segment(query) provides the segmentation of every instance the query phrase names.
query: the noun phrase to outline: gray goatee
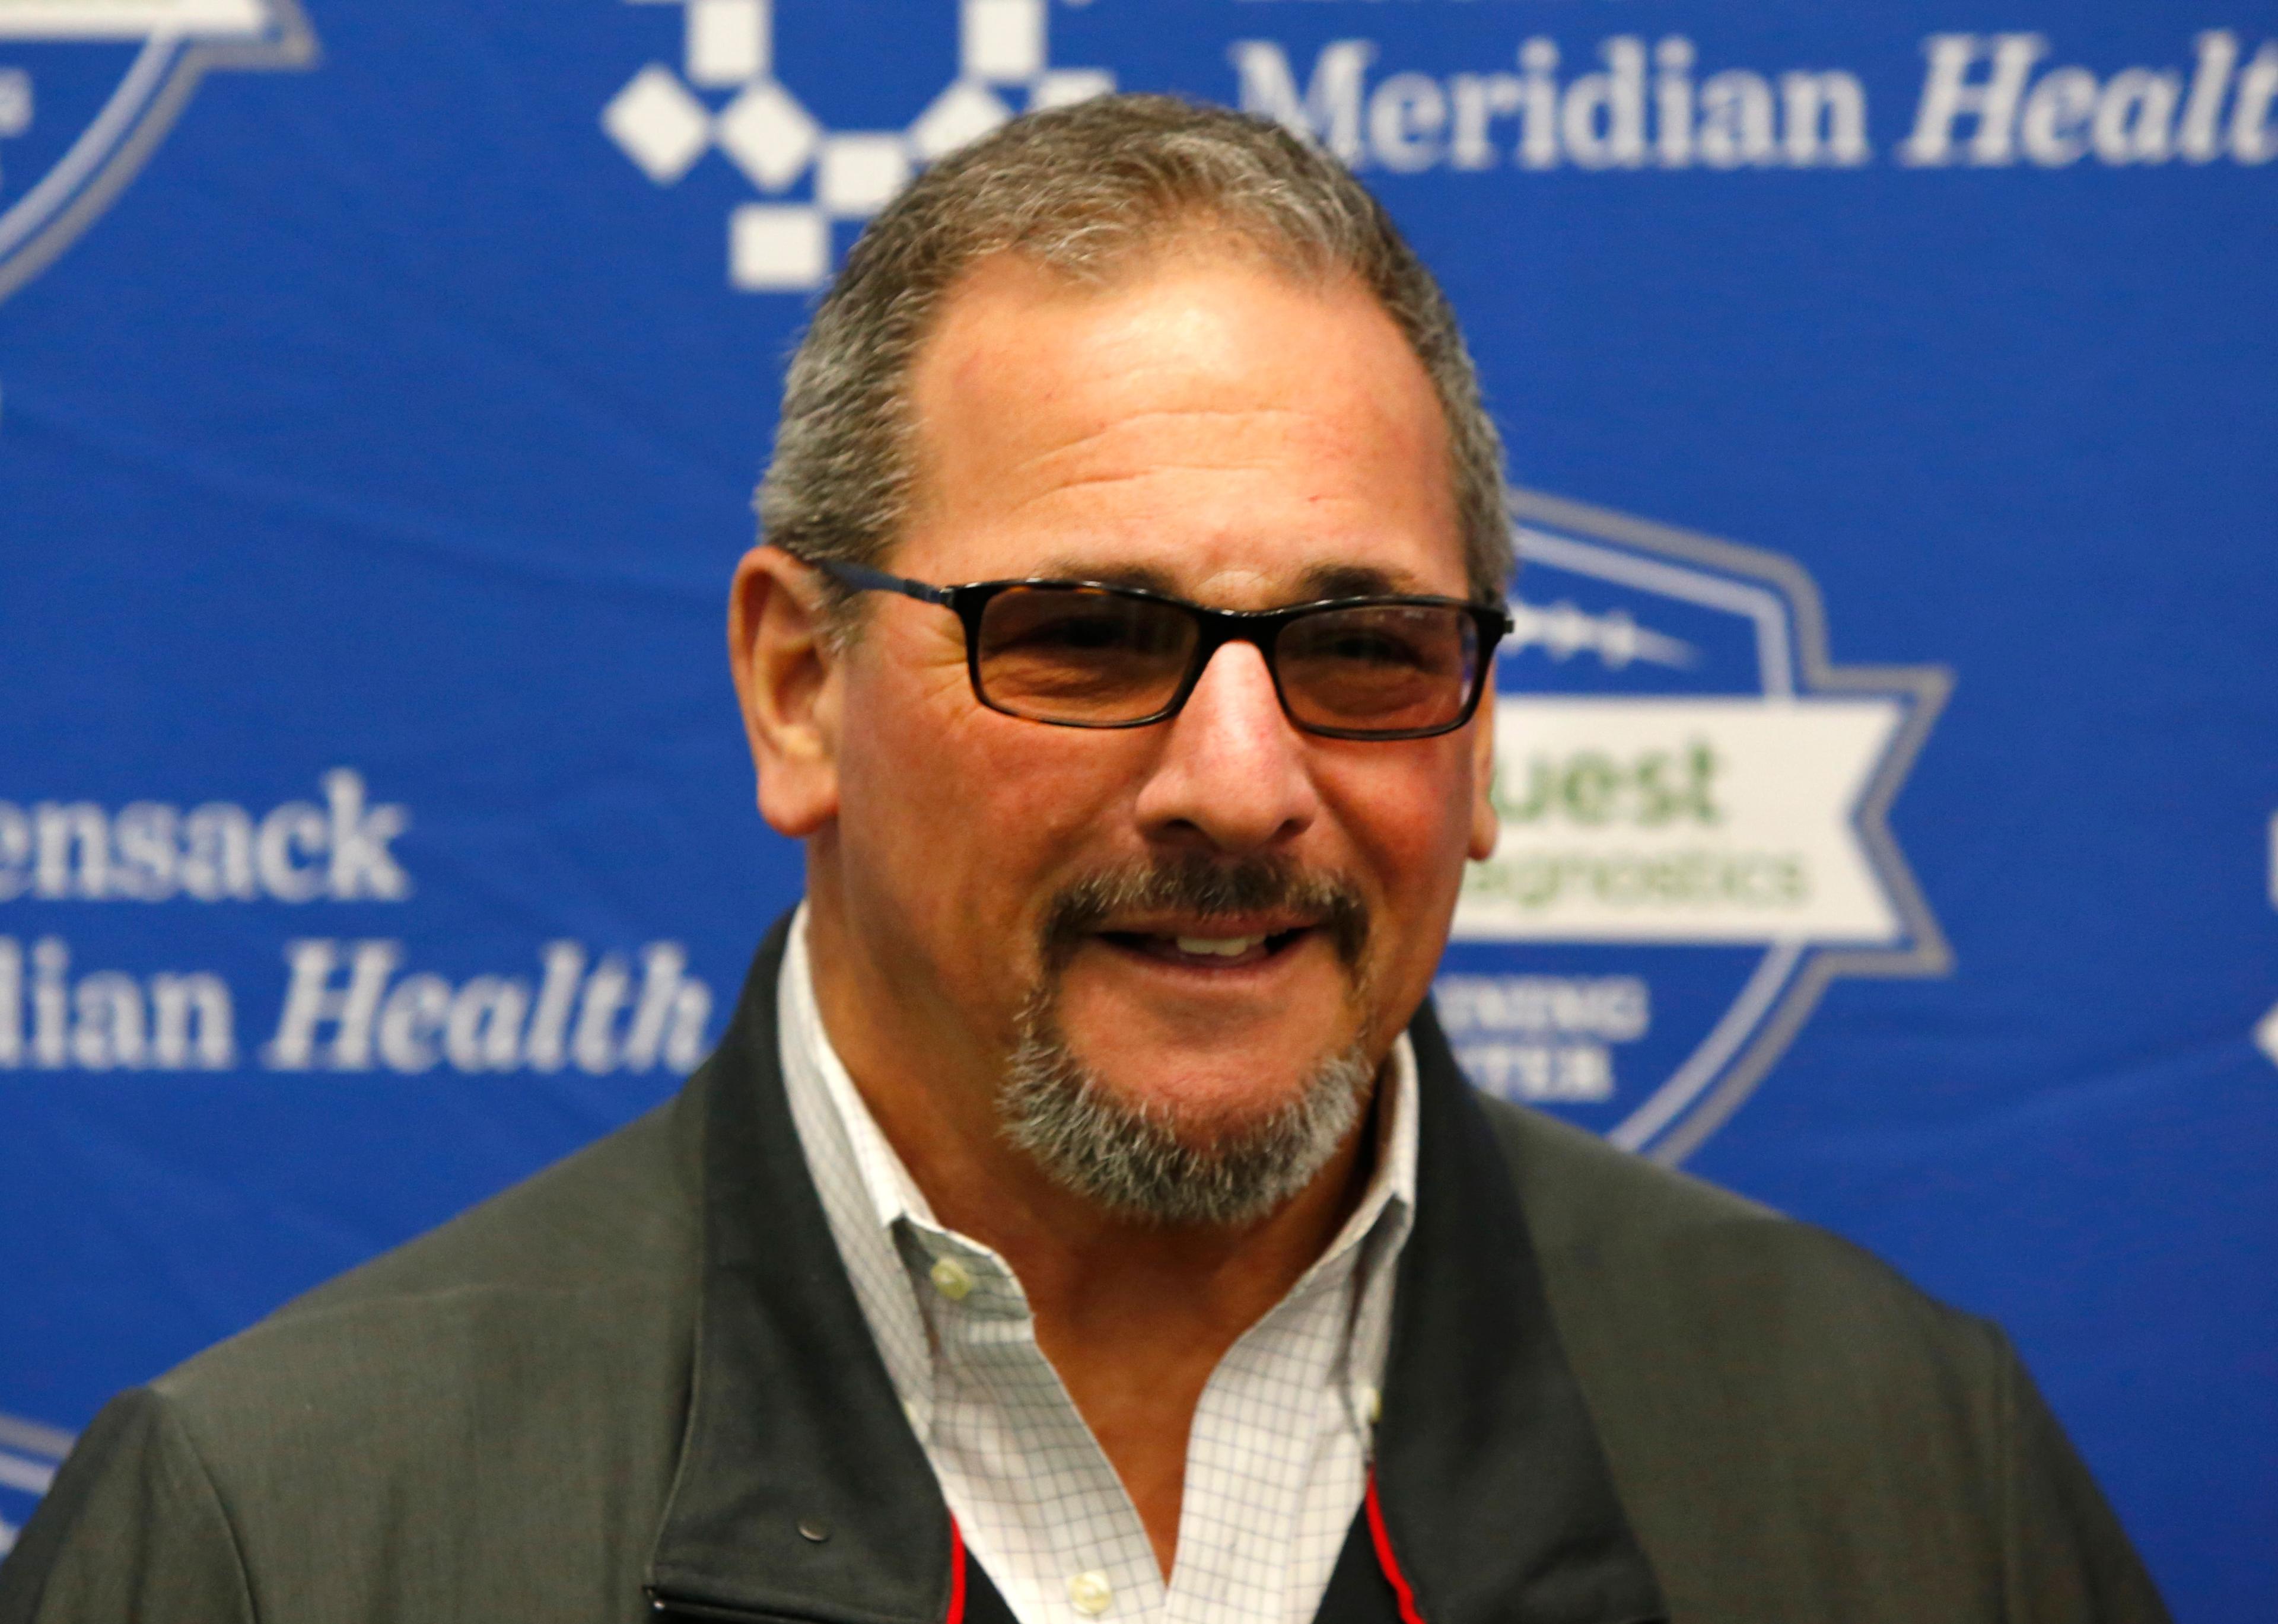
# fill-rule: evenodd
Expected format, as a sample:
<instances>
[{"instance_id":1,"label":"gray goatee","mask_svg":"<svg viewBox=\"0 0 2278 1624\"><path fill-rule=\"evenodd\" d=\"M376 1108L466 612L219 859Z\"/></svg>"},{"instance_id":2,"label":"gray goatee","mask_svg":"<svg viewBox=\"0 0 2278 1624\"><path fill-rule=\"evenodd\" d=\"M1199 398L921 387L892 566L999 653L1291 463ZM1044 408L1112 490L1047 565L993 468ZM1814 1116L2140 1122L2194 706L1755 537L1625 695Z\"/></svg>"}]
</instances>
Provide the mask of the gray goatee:
<instances>
[{"instance_id":1,"label":"gray goatee","mask_svg":"<svg viewBox=\"0 0 2278 1624\"><path fill-rule=\"evenodd\" d=\"M1285 863L1259 858L1227 863L1197 856L1142 864L1080 881L1055 897L1043 927L1043 975L1018 1013L1018 1037L998 1100L1004 1133L1065 1187L1112 1211L1176 1226L1236 1226L1264 1217L1311 1183L1352 1132L1368 1100L1376 1071L1358 1043L1322 1062L1296 1095L1263 1116L1197 1139L1161 1102L1121 1098L1074 1055L1057 1019L1060 974L1084 935L1121 912L1175 911L1204 918L1288 909L1319 919L1349 971L1353 1004L1365 1008L1366 908L1353 888L1338 879L1303 875Z\"/></svg>"}]
</instances>

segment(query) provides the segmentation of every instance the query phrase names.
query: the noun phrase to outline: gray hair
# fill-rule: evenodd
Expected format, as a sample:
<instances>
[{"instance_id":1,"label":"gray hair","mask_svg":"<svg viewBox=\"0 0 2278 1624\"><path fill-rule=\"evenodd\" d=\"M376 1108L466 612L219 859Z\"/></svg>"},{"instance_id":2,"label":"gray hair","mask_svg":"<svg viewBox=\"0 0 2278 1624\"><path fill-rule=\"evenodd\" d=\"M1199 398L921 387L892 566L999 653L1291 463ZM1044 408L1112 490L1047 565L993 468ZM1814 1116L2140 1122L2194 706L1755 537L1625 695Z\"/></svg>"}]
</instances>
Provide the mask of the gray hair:
<instances>
[{"instance_id":1,"label":"gray hair","mask_svg":"<svg viewBox=\"0 0 2278 1624\"><path fill-rule=\"evenodd\" d=\"M1123 94L1022 117L924 172L867 227L819 308L790 368L773 458L756 499L764 536L799 556L883 565L906 517L912 483L910 370L952 286L983 258L1013 252L1077 281L1102 282L1193 234L1249 246L1289 274L1317 279L1350 274L1369 289L1398 327L1429 377L1448 423L1452 480L1470 591L1482 602L1501 602L1512 564L1500 438L1482 403L1476 371L1446 297L1376 201L1338 161L1271 122L1164 96Z\"/></svg>"},{"instance_id":2,"label":"gray hair","mask_svg":"<svg viewBox=\"0 0 2278 1624\"><path fill-rule=\"evenodd\" d=\"M1020 1011L1021 1037L1009 1059L998 1100L1004 1133L1061 1186L1113 1213L1166 1226L1237 1227L1268 1216L1311 1184L1351 1135L1371 1099L1379 1070L1358 1043L1324 1060L1296 1094L1258 1120L1194 1144L1159 1103L1121 1099L1077 1057L1054 1022L1046 999L1035 998Z\"/></svg>"}]
</instances>

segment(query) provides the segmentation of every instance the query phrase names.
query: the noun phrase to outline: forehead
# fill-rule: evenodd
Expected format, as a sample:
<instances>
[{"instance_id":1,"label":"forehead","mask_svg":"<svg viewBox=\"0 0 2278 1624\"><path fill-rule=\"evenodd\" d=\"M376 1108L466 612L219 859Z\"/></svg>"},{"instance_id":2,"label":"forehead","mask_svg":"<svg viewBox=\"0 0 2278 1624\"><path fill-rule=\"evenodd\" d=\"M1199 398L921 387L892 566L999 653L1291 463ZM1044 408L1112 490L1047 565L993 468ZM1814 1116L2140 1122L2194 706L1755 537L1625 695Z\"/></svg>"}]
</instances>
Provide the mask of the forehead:
<instances>
[{"instance_id":1,"label":"forehead","mask_svg":"<svg viewBox=\"0 0 2278 1624\"><path fill-rule=\"evenodd\" d=\"M1291 600L1331 573L1349 585L1364 575L1389 590L1462 592L1464 576L1444 417L1427 377L1393 320L1357 281L1302 279L1245 254L1202 249L1168 254L1105 286L1082 284L1009 255L984 262L955 287L912 370L915 486L898 568L938 581L1053 573L1139 579L1227 605Z\"/></svg>"}]
</instances>

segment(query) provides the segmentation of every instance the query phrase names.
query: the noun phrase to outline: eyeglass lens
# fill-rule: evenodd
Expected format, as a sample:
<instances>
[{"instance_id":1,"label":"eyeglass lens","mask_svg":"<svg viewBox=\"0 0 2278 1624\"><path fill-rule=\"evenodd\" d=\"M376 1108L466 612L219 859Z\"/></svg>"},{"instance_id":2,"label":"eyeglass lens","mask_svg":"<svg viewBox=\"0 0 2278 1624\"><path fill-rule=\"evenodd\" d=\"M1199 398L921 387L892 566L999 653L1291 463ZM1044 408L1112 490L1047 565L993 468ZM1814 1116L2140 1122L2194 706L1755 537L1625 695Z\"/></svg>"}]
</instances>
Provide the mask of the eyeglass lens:
<instances>
[{"instance_id":1,"label":"eyeglass lens","mask_svg":"<svg viewBox=\"0 0 2278 1624\"><path fill-rule=\"evenodd\" d=\"M1197 620L1180 606L1082 587L1011 587L990 599L983 609L975 646L982 697L996 707L1034 720L1095 726L1141 721L1164 712L1185 682L1200 636ZM1288 708L1299 725L1364 732L1396 733L1444 727L1461 716L1479 668L1478 629L1469 614L1453 606L1379 605L1324 611L1298 618L1283 627L1269 653Z\"/></svg>"}]
</instances>

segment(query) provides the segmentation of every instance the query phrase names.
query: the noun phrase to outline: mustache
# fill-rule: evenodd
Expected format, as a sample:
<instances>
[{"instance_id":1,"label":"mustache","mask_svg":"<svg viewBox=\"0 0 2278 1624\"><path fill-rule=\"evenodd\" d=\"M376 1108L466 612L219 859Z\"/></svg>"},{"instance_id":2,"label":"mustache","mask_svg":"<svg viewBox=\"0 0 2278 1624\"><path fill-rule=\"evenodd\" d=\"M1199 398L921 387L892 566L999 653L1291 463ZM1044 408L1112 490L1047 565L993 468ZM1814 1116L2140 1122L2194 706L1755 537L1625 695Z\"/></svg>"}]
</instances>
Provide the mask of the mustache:
<instances>
[{"instance_id":1,"label":"mustache","mask_svg":"<svg viewBox=\"0 0 2278 1624\"><path fill-rule=\"evenodd\" d=\"M1043 962L1051 972L1063 968L1083 940L1118 915L1135 912L1180 912L1205 919L1257 912L1291 911L1319 920L1347 969L1357 972L1363 964L1371 923L1367 903L1353 882L1334 873L1305 870L1286 858L1258 857L1227 859L1199 851L1139 859L1080 877L1065 886L1047 903L1042 928Z\"/></svg>"}]
</instances>

